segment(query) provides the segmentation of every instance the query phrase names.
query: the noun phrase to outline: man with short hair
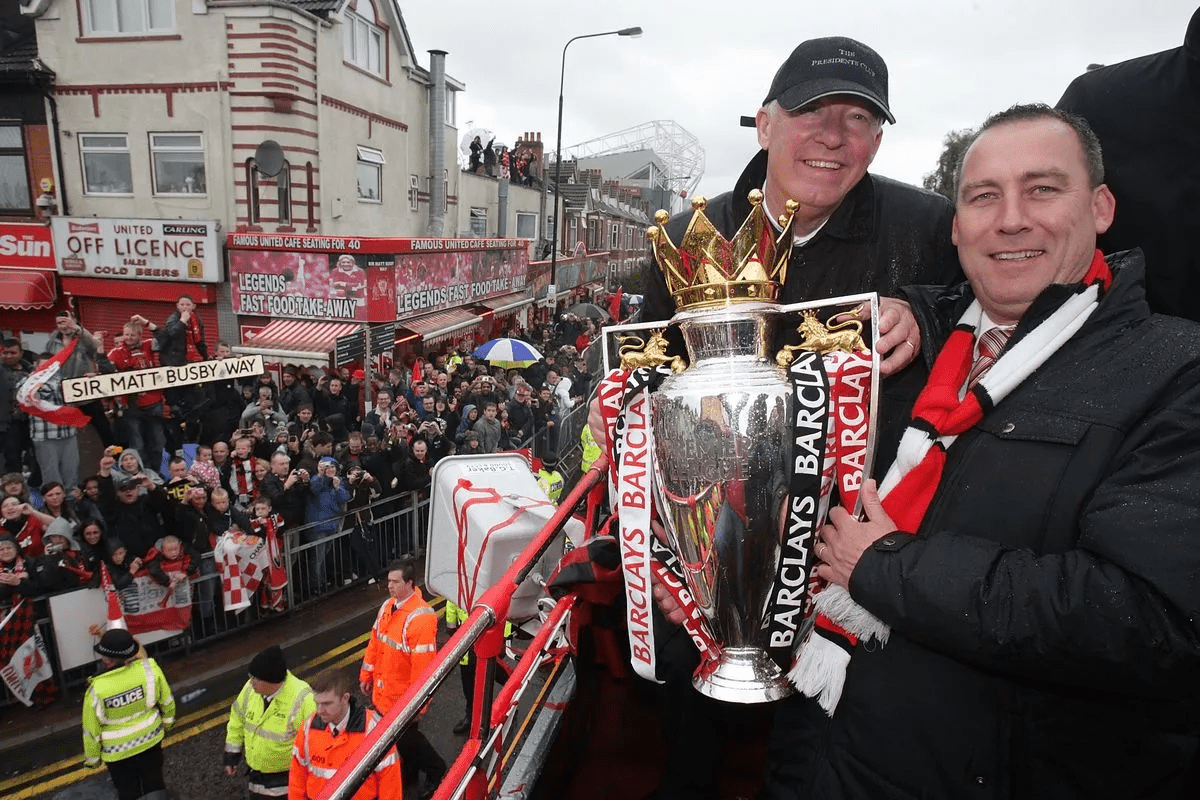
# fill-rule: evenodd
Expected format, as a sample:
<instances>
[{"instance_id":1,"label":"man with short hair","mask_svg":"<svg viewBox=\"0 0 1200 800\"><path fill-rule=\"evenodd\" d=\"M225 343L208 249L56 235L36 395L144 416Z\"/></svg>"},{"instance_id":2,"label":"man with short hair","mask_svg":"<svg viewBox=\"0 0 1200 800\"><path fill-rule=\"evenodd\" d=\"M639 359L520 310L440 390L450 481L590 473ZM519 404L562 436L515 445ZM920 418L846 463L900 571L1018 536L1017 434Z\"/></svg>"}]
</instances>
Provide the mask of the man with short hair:
<instances>
[{"instance_id":1,"label":"man with short hair","mask_svg":"<svg viewBox=\"0 0 1200 800\"><path fill-rule=\"evenodd\" d=\"M372 709L363 706L353 694L351 680L343 671L330 669L317 675L312 682L316 711L310 716L296 736L293 744L287 795L290 800L312 800L320 795L330 778L359 746L366 735L379 723L380 715ZM390 800L402 798L402 785L397 756L394 750L390 749L374 768L354 796L358 800Z\"/></svg>"},{"instance_id":2,"label":"man with short hair","mask_svg":"<svg viewBox=\"0 0 1200 800\"><path fill-rule=\"evenodd\" d=\"M298 370L293 366L286 366L282 374L282 388L279 395L278 402L280 408L287 417L291 418L302 404L311 404L311 398L304 386L297 378Z\"/></svg>"},{"instance_id":3,"label":"man with short hair","mask_svg":"<svg viewBox=\"0 0 1200 800\"><path fill-rule=\"evenodd\" d=\"M416 574L412 557L403 557L388 564L387 585L389 595L378 611L359 676L361 690L381 713L386 714L415 682L419 681L432 663L436 653L437 617L415 584ZM415 720L397 743L405 773L415 775L418 768L425 772L430 785L436 786L446 771L446 764L417 728L419 720Z\"/></svg>"},{"instance_id":4,"label":"man with short hair","mask_svg":"<svg viewBox=\"0 0 1200 800\"><path fill-rule=\"evenodd\" d=\"M165 366L181 366L187 363L207 360L208 352L203 325L197 313L194 299L185 293L178 298L175 311L169 315L159 336L159 361ZM172 409L173 417L182 421L195 416L207 399L201 384L173 387L165 392Z\"/></svg>"},{"instance_id":5,"label":"man with short hair","mask_svg":"<svg viewBox=\"0 0 1200 800\"><path fill-rule=\"evenodd\" d=\"M117 398L127 446L143 454L150 465L158 465L166 442L163 426L165 396L161 390L152 389ZM155 325L141 315L135 315L123 326L121 339L108 353L108 359L118 371L132 371L150 369L158 365L158 356L153 350L153 340L142 336L143 326L149 326L149 330L155 330Z\"/></svg>"},{"instance_id":6,"label":"man with short hair","mask_svg":"<svg viewBox=\"0 0 1200 800\"><path fill-rule=\"evenodd\" d=\"M959 279L957 259L950 242L951 206L939 195L867 172L883 139L883 122L896 122L889 106L887 64L873 49L848 37L825 37L802 42L779 68L754 119L760 150L730 192L708 200L706 214L722 234L730 238L750 213L749 192L761 188L768 217L776 220L790 199L799 203L793 228L796 240L787 269L781 302L788 303L874 291L887 295L908 284L945 283ZM885 301L878 343L886 372L896 371L915 357L917 331L899 301ZM667 320L675 307L660 271L650 267L641 321ZM690 212L674 217L666 226L672 241L679 242L691 216Z\"/></svg>"},{"instance_id":7,"label":"man with short hair","mask_svg":"<svg viewBox=\"0 0 1200 800\"><path fill-rule=\"evenodd\" d=\"M249 678L231 706L223 757L224 775L235 776L243 755L248 768L248 791L251 799L287 797L293 743L305 723L317 709L310 685L289 671L283 652L277 644L256 653L248 666Z\"/></svg>"},{"instance_id":8,"label":"man with short hair","mask_svg":"<svg viewBox=\"0 0 1200 800\"><path fill-rule=\"evenodd\" d=\"M532 388L522 380L516 385L513 399L506 404L509 426L508 430L509 442L505 449L513 449L532 439L535 429L535 422L533 410L531 406L532 396Z\"/></svg>"},{"instance_id":9,"label":"man with short hair","mask_svg":"<svg viewBox=\"0 0 1200 800\"><path fill-rule=\"evenodd\" d=\"M261 483L260 492L271 501L273 509L281 514L288 529L296 529L304 524L307 505L307 488L305 484L308 474L298 469L292 469L289 454L276 452L269 459L270 472Z\"/></svg>"},{"instance_id":10,"label":"man with short hair","mask_svg":"<svg viewBox=\"0 0 1200 800\"><path fill-rule=\"evenodd\" d=\"M877 490L871 481L863 489L864 520L835 508L814 547L817 576L828 584L816 601L839 626L852 622L860 638L812 636L801 649L794 676L825 704L786 702L777 708L766 797L1175 797L1199 742L1189 719L1200 661L1200 372L1200 328L1185 320L1148 313L1141 251L1101 256L1095 241L1112 223L1115 202L1104 182L1100 144L1083 119L1040 105L1014 107L987 120L960 160L953 234L969 285L905 290L934 361L900 444L899 456ZM814 670L830 646L847 655Z\"/></svg>"},{"instance_id":11,"label":"man with short hair","mask_svg":"<svg viewBox=\"0 0 1200 800\"><path fill-rule=\"evenodd\" d=\"M85 767L96 768L102 763L107 767L119 800L136 800L164 790L162 741L166 732L175 722L175 703L170 687L155 660L148 657L138 658L139 644L125 628L114 628L105 632L93 648L100 657L102 672L89 680L83 703L83 736Z\"/></svg>"}]
</instances>

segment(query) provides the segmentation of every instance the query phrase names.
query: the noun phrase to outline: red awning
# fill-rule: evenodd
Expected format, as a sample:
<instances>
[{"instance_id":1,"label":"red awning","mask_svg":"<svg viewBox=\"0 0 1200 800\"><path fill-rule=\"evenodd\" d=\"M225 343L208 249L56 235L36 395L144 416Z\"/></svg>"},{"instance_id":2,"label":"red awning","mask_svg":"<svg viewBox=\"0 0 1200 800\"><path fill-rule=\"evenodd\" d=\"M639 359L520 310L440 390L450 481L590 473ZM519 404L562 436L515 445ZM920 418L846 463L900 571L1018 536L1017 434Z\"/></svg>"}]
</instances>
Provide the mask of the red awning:
<instances>
[{"instance_id":1,"label":"red awning","mask_svg":"<svg viewBox=\"0 0 1200 800\"><path fill-rule=\"evenodd\" d=\"M497 297L485 299L478 303L498 314L515 310L534 302L534 298L525 292L517 292Z\"/></svg>"},{"instance_id":2,"label":"red awning","mask_svg":"<svg viewBox=\"0 0 1200 800\"><path fill-rule=\"evenodd\" d=\"M0 309L15 310L49 309L55 304L57 297L55 285L55 273L49 270L0 267Z\"/></svg>"},{"instance_id":3,"label":"red awning","mask_svg":"<svg viewBox=\"0 0 1200 800\"><path fill-rule=\"evenodd\" d=\"M482 323L481 317L462 309L453 309L416 318L399 320L399 324L405 328L421 335L423 340L428 344Z\"/></svg>"},{"instance_id":4,"label":"red awning","mask_svg":"<svg viewBox=\"0 0 1200 800\"><path fill-rule=\"evenodd\" d=\"M235 353L250 355L262 355L266 361L301 366L316 366L327 367L332 359L336 338L360 332L361 324L357 322L331 321L275 320L259 331L247 343L232 348Z\"/></svg>"}]
</instances>

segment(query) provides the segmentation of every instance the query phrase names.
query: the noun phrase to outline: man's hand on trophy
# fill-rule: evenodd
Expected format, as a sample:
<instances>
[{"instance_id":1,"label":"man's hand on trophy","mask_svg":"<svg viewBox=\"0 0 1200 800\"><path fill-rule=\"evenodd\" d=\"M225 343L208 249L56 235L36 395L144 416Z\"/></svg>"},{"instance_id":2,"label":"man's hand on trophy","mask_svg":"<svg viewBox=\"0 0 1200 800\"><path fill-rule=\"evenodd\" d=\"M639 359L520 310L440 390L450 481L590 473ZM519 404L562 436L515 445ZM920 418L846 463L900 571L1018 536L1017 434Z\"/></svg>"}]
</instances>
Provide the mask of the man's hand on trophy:
<instances>
[{"instance_id":1,"label":"man's hand on trophy","mask_svg":"<svg viewBox=\"0 0 1200 800\"><path fill-rule=\"evenodd\" d=\"M880 373L883 378L900 371L909 364L920 354L921 332L908 303L897 298L881 297L880 302L880 313L878 337L875 344L881 358ZM869 309L865 308L863 313L869 314Z\"/></svg>"},{"instance_id":2,"label":"man's hand on trophy","mask_svg":"<svg viewBox=\"0 0 1200 800\"><path fill-rule=\"evenodd\" d=\"M682 625L687 616L664 585L662 585L652 571L651 575L652 585L652 595L662 614L669 621L678 625ZM665 530L660 522L656 520L651 520L651 530L661 543L668 544L668 539Z\"/></svg>"},{"instance_id":3,"label":"man's hand on trophy","mask_svg":"<svg viewBox=\"0 0 1200 800\"><path fill-rule=\"evenodd\" d=\"M828 524L821 529L821 539L813 550L820 561L816 569L816 574L829 583L836 584L848 589L850 577L863 552L878 540L897 531L896 526L884 509L878 495L877 482L872 479L864 482L860 495L866 520L858 520L839 505L831 510Z\"/></svg>"}]
</instances>

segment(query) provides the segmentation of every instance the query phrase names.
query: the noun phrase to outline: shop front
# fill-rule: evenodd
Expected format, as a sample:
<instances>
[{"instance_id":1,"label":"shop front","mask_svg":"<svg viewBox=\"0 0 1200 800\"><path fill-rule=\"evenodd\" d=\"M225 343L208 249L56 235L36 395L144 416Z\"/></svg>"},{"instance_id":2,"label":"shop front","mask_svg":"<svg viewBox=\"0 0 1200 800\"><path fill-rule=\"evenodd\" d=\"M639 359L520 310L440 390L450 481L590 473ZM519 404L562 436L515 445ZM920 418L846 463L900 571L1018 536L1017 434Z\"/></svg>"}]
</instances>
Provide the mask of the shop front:
<instances>
[{"instance_id":1,"label":"shop front","mask_svg":"<svg viewBox=\"0 0 1200 800\"><path fill-rule=\"evenodd\" d=\"M54 329L54 313L65 301L59 294L51 232L48 226L38 223L0 223L0 330L5 336L27 332L48 332Z\"/></svg>"},{"instance_id":2,"label":"shop front","mask_svg":"<svg viewBox=\"0 0 1200 800\"><path fill-rule=\"evenodd\" d=\"M196 303L196 313L204 327L210 354L218 337L218 288L223 279L217 220L183 220L56 217L51 222L62 293L72 299L82 325L93 332L105 334L105 345L110 347L132 315L139 314L161 326L176 309L178 298L188 294Z\"/></svg>"},{"instance_id":3,"label":"shop front","mask_svg":"<svg viewBox=\"0 0 1200 800\"><path fill-rule=\"evenodd\" d=\"M483 304L507 297L506 306L532 302L527 283L527 241L514 239L430 239L426 238L289 236L234 233L226 239L233 308L244 336L234 352L263 355L270 362L303 366L332 366L337 340L386 323L396 322L392 349L383 354L383 362L400 363L407 356L422 356L484 340L492 309Z\"/></svg>"}]
</instances>

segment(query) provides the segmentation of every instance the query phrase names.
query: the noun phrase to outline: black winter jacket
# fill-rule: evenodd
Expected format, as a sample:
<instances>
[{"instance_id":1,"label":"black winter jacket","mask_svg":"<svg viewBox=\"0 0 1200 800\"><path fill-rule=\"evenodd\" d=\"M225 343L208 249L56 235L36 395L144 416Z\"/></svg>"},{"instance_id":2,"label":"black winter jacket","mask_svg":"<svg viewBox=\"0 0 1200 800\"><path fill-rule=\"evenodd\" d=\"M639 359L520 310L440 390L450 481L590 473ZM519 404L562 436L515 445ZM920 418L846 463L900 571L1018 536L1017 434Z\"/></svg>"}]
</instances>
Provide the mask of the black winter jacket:
<instances>
[{"instance_id":1,"label":"black winter jacket","mask_svg":"<svg viewBox=\"0 0 1200 800\"><path fill-rule=\"evenodd\" d=\"M1140 253L1111 256L1116 282L1081 330L1040 368L950 446L942 480L917 535L886 535L865 551L850 579L852 597L892 628L888 643L854 649L840 703L831 722L812 702L790 701L778 709L766 796L776 798L1174 798L1197 746L1191 715L1200 681L1200 402L1200 327L1180 319L1148 314ZM962 288L946 292L908 291L921 326L927 355L934 353L971 298ZM1028 311L1014 335L1021 336L1046 310L1053 286Z\"/></svg>"},{"instance_id":2,"label":"black winter jacket","mask_svg":"<svg viewBox=\"0 0 1200 800\"><path fill-rule=\"evenodd\" d=\"M822 228L807 244L793 248L781 301L789 303L874 291L894 297L899 287L914 284L951 284L963 278L951 239L952 206L943 196L886 178L867 174L849 193ZM750 191L764 186L767 152L761 150L740 176L733 191L709 200L705 213L726 238L733 235L752 209L746 198ZM674 304L661 273L651 257L641 321L668 320L674 313ZM666 226L672 241L679 243L693 212L673 216Z\"/></svg>"}]
</instances>

